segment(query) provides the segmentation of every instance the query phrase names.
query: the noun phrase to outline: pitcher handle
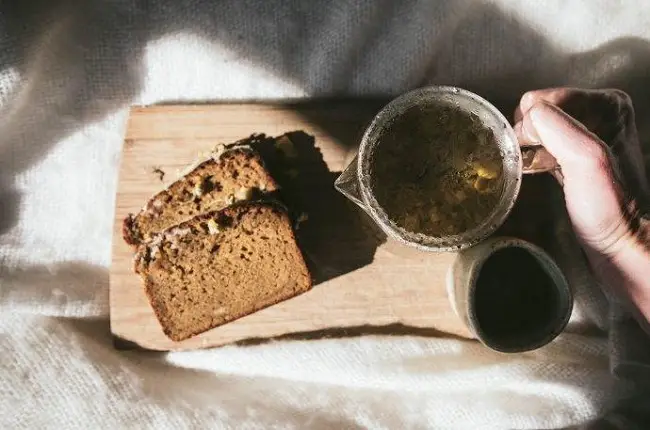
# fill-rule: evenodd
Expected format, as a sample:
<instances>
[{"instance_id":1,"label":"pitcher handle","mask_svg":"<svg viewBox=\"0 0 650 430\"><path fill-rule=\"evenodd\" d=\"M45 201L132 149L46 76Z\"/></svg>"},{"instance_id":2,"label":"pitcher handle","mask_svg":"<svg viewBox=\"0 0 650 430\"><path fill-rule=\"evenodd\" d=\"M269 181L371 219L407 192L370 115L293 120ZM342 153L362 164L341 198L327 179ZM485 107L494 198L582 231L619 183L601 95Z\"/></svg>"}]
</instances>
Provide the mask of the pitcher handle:
<instances>
[{"instance_id":1,"label":"pitcher handle","mask_svg":"<svg viewBox=\"0 0 650 430\"><path fill-rule=\"evenodd\" d=\"M537 143L520 142L522 157L523 174L532 174L552 171L560 168L556 160L544 147Z\"/></svg>"}]
</instances>

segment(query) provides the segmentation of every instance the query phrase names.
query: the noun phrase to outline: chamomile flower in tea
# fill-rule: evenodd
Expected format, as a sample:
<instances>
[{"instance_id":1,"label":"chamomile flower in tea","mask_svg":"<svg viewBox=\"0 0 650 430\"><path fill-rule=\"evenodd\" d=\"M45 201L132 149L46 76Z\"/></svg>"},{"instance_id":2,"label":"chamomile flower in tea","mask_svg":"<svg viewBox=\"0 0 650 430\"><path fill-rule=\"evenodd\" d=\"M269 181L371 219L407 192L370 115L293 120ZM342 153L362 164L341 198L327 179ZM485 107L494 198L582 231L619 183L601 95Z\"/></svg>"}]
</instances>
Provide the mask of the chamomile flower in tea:
<instances>
[{"instance_id":1,"label":"chamomile flower in tea","mask_svg":"<svg viewBox=\"0 0 650 430\"><path fill-rule=\"evenodd\" d=\"M372 189L379 204L394 223L408 231L437 237L462 233L476 226L492 212L498 203L503 186L503 168L501 154L491 129L482 124L478 116L451 105L437 103L424 106L413 107L396 118L380 135L371 162L373 177Z\"/></svg>"}]
</instances>

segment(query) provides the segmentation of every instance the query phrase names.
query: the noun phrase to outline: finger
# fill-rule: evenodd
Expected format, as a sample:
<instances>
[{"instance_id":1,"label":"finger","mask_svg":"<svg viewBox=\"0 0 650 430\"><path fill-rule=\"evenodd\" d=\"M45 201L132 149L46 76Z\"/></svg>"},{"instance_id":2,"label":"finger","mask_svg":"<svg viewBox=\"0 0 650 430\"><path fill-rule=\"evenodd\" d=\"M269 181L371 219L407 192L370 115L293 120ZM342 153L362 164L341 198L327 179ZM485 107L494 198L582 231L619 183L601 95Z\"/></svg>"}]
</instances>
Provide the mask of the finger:
<instances>
[{"instance_id":1,"label":"finger","mask_svg":"<svg viewBox=\"0 0 650 430\"><path fill-rule=\"evenodd\" d=\"M565 88L560 87L556 88L528 91L522 96L519 104L514 113L514 123L520 122L524 115L532 106L538 102L544 101L556 105L561 105L563 102L572 97L581 90L574 88Z\"/></svg>"},{"instance_id":2,"label":"finger","mask_svg":"<svg viewBox=\"0 0 650 430\"><path fill-rule=\"evenodd\" d=\"M537 141L533 140L533 136L523 130L523 121L518 121L513 127L519 146L523 148L531 146L537 146L541 144Z\"/></svg>"}]
</instances>

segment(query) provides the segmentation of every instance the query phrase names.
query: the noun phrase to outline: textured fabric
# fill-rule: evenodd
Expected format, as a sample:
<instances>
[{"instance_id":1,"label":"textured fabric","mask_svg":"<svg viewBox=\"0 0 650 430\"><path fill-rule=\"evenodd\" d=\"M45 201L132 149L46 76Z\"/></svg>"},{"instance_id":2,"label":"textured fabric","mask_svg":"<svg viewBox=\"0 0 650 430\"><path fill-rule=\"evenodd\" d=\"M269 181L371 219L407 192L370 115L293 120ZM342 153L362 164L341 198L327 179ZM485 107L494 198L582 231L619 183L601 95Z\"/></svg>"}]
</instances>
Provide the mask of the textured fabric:
<instances>
[{"instance_id":1,"label":"textured fabric","mask_svg":"<svg viewBox=\"0 0 650 430\"><path fill-rule=\"evenodd\" d=\"M534 353L509 356L493 353L470 341L410 336L378 336L279 342L192 352L161 354L114 351L110 340L108 322L108 273L115 189L127 107L134 103L395 94L425 84L454 84L473 90L510 109L526 89L562 85L619 87L629 92L635 103L642 142L650 138L650 84L650 8L639 1L501 1L173 0L23 0L0 2L0 357L0 428L64 428L366 428L386 429L457 428L465 429L558 428L583 424L621 404L609 421L627 430L639 422L643 400L617 403L621 398L638 395L637 386L611 376L609 341L619 353L621 342L588 327L608 328L606 302L596 286L581 269L575 269L581 303L576 306L573 331ZM648 340L637 332L624 330L638 346ZM634 365L643 357L619 355L615 359ZM629 318L615 316L614 323L629 324Z\"/></svg>"}]
</instances>

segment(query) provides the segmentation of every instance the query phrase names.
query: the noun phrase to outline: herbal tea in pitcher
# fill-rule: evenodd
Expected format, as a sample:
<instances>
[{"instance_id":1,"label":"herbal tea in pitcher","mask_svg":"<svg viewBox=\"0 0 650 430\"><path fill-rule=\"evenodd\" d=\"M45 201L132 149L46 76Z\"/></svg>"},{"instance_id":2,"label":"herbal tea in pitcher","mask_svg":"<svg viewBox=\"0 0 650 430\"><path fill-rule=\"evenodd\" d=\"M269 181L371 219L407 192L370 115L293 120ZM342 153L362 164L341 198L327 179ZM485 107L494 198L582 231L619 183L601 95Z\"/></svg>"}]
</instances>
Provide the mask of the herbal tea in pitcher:
<instances>
[{"instance_id":1,"label":"herbal tea in pitcher","mask_svg":"<svg viewBox=\"0 0 650 430\"><path fill-rule=\"evenodd\" d=\"M491 129L485 126L475 114L463 110L451 104L433 102L426 105L412 107L396 117L379 135L378 143L371 160L372 178L371 188L379 204L393 223L407 231L432 236L442 236L460 234L480 224L495 208L499 201L503 186L503 166L499 147Z\"/></svg>"}]
</instances>

